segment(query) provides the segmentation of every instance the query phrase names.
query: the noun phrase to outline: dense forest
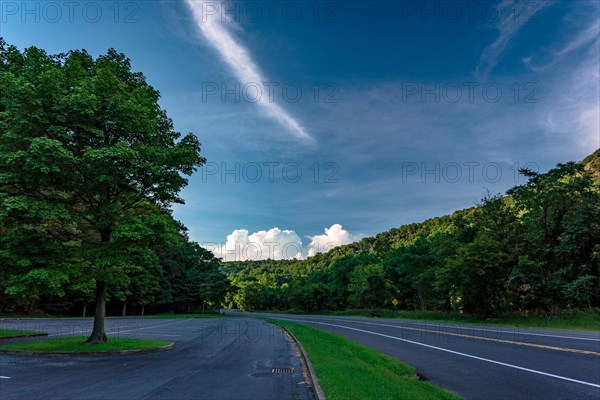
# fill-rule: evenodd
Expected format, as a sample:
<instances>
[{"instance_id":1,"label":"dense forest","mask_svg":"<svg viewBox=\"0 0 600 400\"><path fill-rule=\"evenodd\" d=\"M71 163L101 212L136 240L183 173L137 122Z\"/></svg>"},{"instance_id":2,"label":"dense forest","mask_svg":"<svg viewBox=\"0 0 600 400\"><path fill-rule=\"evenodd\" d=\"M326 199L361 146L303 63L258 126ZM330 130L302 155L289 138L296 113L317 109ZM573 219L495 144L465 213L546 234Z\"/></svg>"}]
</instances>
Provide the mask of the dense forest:
<instances>
[{"instance_id":1,"label":"dense forest","mask_svg":"<svg viewBox=\"0 0 600 400\"><path fill-rule=\"evenodd\" d=\"M220 261L210 252L189 240L184 226L173 219L170 209L173 203L184 203L178 192L187 185L187 177L206 161L200 154L200 142L193 133L182 135L173 129L173 122L159 104L160 93L147 83L143 74L131 71L131 61L113 49L95 59L84 50L52 55L34 47L20 51L0 38L0 208L0 314L45 312L54 314L95 315L94 328L88 343L107 341L103 328L107 302L109 315L214 308L220 304L229 288L227 277L220 272Z\"/></svg>"},{"instance_id":2,"label":"dense forest","mask_svg":"<svg viewBox=\"0 0 600 400\"><path fill-rule=\"evenodd\" d=\"M226 263L225 267L236 290L227 295L226 306L248 310L298 310L309 312L355 308L369 309L392 308L391 300L397 298L399 309L453 311L482 316L498 316L516 312L534 312L552 313L560 310L591 309L600 305L600 149L580 163L571 162L559 165L544 174L522 169L527 179L527 184L514 187L504 195L486 193L474 207L422 222L405 225L304 260L274 260Z\"/></svg>"},{"instance_id":3,"label":"dense forest","mask_svg":"<svg viewBox=\"0 0 600 400\"><path fill-rule=\"evenodd\" d=\"M488 317L517 312L553 312L600 307L600 153L600 149L581 162L561 164L546 173L522 172L529 178L527 183L510 189L505 196L486 194L475 207L393 229L303 260L275 260L222 262L210 252L188 238L185 227L166 213L145 204L132 212L148 232L127 241L131 262L112 277L108 290L108 313L112 315L172 312L208 311L220 306L250 310L296 310L305 312L332 311L357 308L370 310L391 309L393 297L399 301L397 309L460 312ZM0 308L3 313L46 313L80 316L86 307L94 304L94 280L81 265L76 245L59 246L61 233L55 228L17 224L15 228L1 227L0 252ZM136 241L144 241L144 247L136 246Z\"/></svg>"},{"instance_id":4,"label":"dense forest","mask_svg":"<svg viewBox=\"0 0 600 400\"><path fill-rule=\"evenodd\" d=\"M150 86L141 73L131 71L130 60L113 50L95 59L82 50L52 56L35 47L20 51L0 40L0 282L0 314L41 313L100 316L170 312L206 311L222 306L253 310L299 310L307 312L330 310L391 308L391 299L398 299L398 309L451 311L486 316L517 312L591 309L600 305L600 149L580 163L563 163L544 173L522 170L528 182L508 190L505 195L486 193L476 206L449 215L407 225L301 260L273 260L224 263L209 251L189 239L185 227L171 216L171 204L184 202L178 195L190 175L207 160L200 156L200 142L193 134L181 135L158 103L160 93ZM95 323L93 340L107 339Z\"/></svg>"},{"instance_id":5,"label":"dense forest","mask_svg":"<svg viewBox=\"0 0 600 400\"><path fill-rule=\"evenodd\" d=\"M141 315L162 312L212 311L219 306L230 289L229 281L220 269L220 261L210 252L189 239L184 227L167 214L162 214L155 223L164 224L158 233L154 231L139 240L150 240L141 248L130 248L128 263L117 273L113 273L107 292L109 315ZM30 314L43 313L57 315L94 315L95 281L83 259L70 255L78 248L65 250L57 248L57 243L48 243L44 234L32 229L5 229L0 244L0 314ZM20 251L6 251L9 247ZM79 265L69 265L76 261Z\"/></svg>"}]
</instances>

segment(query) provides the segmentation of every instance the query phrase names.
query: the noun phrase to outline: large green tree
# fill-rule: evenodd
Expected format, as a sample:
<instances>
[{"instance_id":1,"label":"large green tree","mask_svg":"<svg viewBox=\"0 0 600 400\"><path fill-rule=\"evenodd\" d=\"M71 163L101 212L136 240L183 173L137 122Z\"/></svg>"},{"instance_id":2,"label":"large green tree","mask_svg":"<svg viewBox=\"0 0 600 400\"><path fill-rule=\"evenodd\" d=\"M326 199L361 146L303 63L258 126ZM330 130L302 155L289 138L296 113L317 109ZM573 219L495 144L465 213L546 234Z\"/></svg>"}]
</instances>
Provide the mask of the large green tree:
<instances>
[{"instance_id":1,"label":"large green tree","mask_svg":"<svg viewBox=\"0 0 600 400\"><path fill-rule=\"evenodd\" d=\"M206 161L200 154L200 143L192 133L182 137L159 104L159 92L147 83L143 74L132 71L129 59L112 49L95 59L84 51L72 51L66 54L50 55L35 47L21 51L0 41L0 182L3 220L10 228L34 220L33 228L42 235L51 236L63 243L72 243L89 268L87 272L96 282L94 327L88 343L106 342L104 323L107 283L125 273L134 263L128 251L131 242L149 233L147 226L131 211L143 203L149 203L166 210L173 203L184 203L178 193L187 183L186 177ZM53 230L51 225L60 220L60 229ZM36 263L36 269L51 267Z\"/></svg>"},{"instance_id":2,"label":"large green tree","mask_svg":"<svg viewBox=\"0 0 600 400\"><path fill-rule=\"evenodd\" d=\"M571 162L559 165L544 174L525 170L520 171L528 177L528 182L524 185L518 186L508 191L520 212L527 252L513 272L513 279L519 286L526 289L525 306L549 310L555 307L568 305L574 307L586 306L591 307L592 300L598 301L600 294L598 279L600 275L600 261L597 255L600 250L600 186L595 182L592 174L586 171L583 164ZM595 156L596 161L600 154L596 151Z\"/></svg>"},{"instance_id":3,"label":"large green tree","mask_svg":"<svg viewBox=\"0 0 600 400\"><path fill-rule=\"evenodd\" d=\"M364 265L360 265L352 272L348 289L350 294L349 299L350 305L357 307L362 307L372 309L382 307L391 300L390 283L385 277L384 270L380 264L368 264Z\"/></svg>"}]
</instances>

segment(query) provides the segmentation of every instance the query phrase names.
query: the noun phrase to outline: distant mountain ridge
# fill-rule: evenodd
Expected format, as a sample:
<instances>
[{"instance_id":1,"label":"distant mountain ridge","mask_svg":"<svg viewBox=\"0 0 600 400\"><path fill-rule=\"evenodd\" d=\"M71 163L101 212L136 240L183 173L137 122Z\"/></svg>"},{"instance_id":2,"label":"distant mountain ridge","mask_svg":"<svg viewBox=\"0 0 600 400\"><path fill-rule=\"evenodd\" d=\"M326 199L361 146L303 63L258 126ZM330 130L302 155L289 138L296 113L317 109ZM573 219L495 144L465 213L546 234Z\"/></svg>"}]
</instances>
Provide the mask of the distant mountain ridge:
<instances>
[{"instance_id":1,"label":"distant mountain ridge","mask_svg":"<svg viewBox=\"0 0 600 400\"><path fill-rule=\"evenodd\" d=\"M433 233L434 230L439 230L440 225L449 227L454 221L473 211L475 207L471 207L460 210L456 210L450 214L430 218L420 222L416 222L402 225L374 235L365 237L358 241L349 244L338 246L332 249L327 253L319 253L311 258L316 260L316 264L322 264L327 259L332 259L347 254L352 253L356 254L365 251L369 251L384 252L400 244L409 242L418 235ZM600 149L598 149L578 163L585 167L583 168L593 176L595 184L600 184ZM245 262L234 261L230 264L245 264ZM261 264L259 260L251 262L254 264Z\"/></svg>"},{"instance_id":2,"label":"distant mountain ridge","mask_svg":"<svg viewBox=\"0 0 600 400\"><path fill-rule=\"evenodd\" d=\"M388 235L396 239L392 242L398 241L402 238L410 240L411 236L415 236L422 232L423 228L427 229L428 223L434 222L439 222L444 219L448 219L448 223L458 214L463 214L475 208L471 207L465 209L455 211L451 214L437 217L433 217L421 222L407 224L364 238L360 241L337 247L330 251L341 248L349 248L360 251L372 249L376 244L382 240L384 235ZM585 167L583 168L593 176L595 184L600 184L600 148L587 156L579 163Z\"/></svg>"}]
</instances>

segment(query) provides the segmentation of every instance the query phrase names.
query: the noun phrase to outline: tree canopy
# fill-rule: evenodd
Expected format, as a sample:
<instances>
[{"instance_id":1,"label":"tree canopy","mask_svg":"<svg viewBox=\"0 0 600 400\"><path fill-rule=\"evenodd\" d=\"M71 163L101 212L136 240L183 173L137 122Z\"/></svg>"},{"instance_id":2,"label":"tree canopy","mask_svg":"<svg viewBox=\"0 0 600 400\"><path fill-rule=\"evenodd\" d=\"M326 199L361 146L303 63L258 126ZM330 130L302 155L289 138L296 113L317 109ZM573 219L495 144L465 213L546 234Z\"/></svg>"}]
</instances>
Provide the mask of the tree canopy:
<instances>
[{"instance_id":1,"label":"tree canopy","mask_svg":"<svg viewBox=\"0 0 600 400\"><path fill-rule=\"evenodd\" d=\"M95 59L83 50L52 56L35 47L21 51L1 41L0 49L0 219L3 232L1 259L8 277L4 282L6 293L13 296L44 295L62 296L66 282L83 284L88 295L90 281L95 282L95 323L89 343L105 341L104 320L107 286L111 286L111 295L124 299L135 294L140 304L152 301L158 291L153 276L159 274L157 248L164 247L178 230L170 215L170 204L184 202L178 194L187 183L186 175L190 175L206 161L200 154L200 144L195 134L182 135L174 130L173 123L159 104L160 93L148 84L143 74L131 70L130 60L113 49Z\"/></svg>"}]
</instances>

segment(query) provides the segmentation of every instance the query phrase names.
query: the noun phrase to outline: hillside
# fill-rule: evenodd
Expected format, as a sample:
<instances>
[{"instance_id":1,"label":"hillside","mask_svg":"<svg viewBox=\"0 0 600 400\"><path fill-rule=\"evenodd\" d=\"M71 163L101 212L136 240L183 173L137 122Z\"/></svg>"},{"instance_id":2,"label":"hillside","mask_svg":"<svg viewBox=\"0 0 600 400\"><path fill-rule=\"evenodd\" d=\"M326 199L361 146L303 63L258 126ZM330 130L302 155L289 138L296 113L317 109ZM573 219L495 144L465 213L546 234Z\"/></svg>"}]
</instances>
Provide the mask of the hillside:
<instances>
[{"instance_id":1,"label":"hillside","mask_svg":"<svg viewBox=\"0 0 600 400\"><path fill-rule=\"evenodd\" d=\"M301 309L305 311L340 310L351 307L372 308L388 306L393 297L400 301L399 307L407 309L458 311L482 315L494 315L531 310L549 311L570 308L588 308L600 306L599 278L600 274L600 203L600 151L596 151L579 163L560 164L546 173L526 173L529 183L509 189L506 195L486 198L477 206L421 222L404 225L303 260L260 261L225 263L224 268L238 290L228 296L228 305L247 309Z\"/></svg>"},{"instance_id":2,"label":"hillside","mask_svg":"<svg viewBox=\"0 0 600 400\"><path fill-rule=\"evenodd\" d=\"M596 151L588 156L582 160L581 164L583 164L585 170L593 176L596 183L600 183L600 149L597 149Z\"/></svg>"}]
</instances>

